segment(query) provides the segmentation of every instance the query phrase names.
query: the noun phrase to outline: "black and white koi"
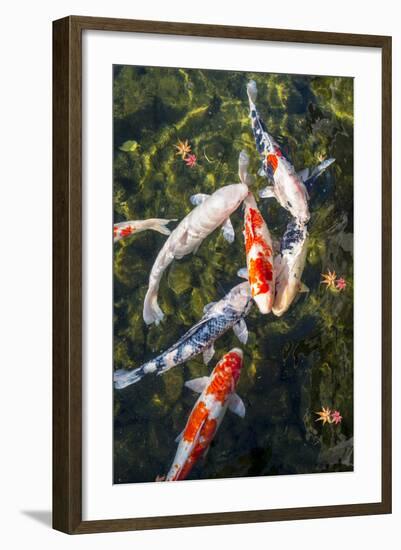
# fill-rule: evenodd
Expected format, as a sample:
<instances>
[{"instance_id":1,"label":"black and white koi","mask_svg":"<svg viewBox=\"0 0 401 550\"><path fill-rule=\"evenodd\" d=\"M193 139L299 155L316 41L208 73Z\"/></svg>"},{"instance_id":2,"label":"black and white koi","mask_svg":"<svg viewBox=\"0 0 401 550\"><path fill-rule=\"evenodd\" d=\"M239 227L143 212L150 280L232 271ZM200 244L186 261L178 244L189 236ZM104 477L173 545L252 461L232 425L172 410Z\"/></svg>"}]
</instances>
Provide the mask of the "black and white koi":
<instances>
[{"instance_id":1,"label":"black and white koi","mask_svg":"<svg viewBox=\"0 0 401 550\"><path fill-rule=\"evenodd\" d=\"M309 197L308 190L316 179L329 165L333 163L335 159L328 159L319 164L309 176L309 168L297 173L291 163L286 159L277 143L268 132L264 122L257 110L255 103L257 96L257 89L256 82L252 80L247 84L247 91L249 102L252 127L257 149L262 159L262 167L259 173L273 182L273 186L266 186L259 194L262 198L275 197L282 206L291 213L293 217L301 223L308 223L310 216L308 202Z\"/></svg>"},{"instance_id":2,"label":"black and white koi","mask_svg":"<svg viewBox=\"0 0 401 550\"><path fill-rule=\"evenodd\" d=\"M275 281L275 296L272 311L277 316L283 315L288 309L296 296L300 292L308 292L307 288L301 281L301 279L305 265L308 242L308 234L306 225L292 220L287 227L281 242L280 251L274 261Z\"/></svg>"},{"instance_id":3,"label":"black and white koi","mask_svg":"<svg viewBox=\"0 0 401 550\"><path fill-rule=\"evenodd\" d=\"M168 370L187 361L201 353L206 364L210 361L214 354L214 342L227 331L232 328L240 341L245 344L248 338L248 331L244 318L249 312L252 306L252 296L249 282L242 282L234 287L220 300L207 305L204 309L204 314L200 321L187 332L172 346L155 358L135 369L119 369L114 374L114 385L118 390L137 382L150 373L162 374Z\"/></svg>"}]
</instances>

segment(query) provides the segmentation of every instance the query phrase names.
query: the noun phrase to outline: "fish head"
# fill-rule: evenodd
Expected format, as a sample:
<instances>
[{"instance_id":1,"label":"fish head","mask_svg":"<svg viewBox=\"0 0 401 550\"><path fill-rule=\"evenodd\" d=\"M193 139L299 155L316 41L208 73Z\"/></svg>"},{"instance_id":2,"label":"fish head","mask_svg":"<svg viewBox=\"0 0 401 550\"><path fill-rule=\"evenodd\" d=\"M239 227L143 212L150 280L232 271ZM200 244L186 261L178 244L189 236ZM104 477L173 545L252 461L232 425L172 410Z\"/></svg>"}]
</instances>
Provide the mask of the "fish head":
<instances>
[{"instance_id":1,"label":"fish head","mask_svg":"<svg viewBox=\"0 0 401 550\"><path fill-rule=\"evenodd\" d=\"M233 288L230 292L227 297L227 305L233 309L238 313L243 313L247 311L247 307L251 300L252 295L251 292L251 288L248 281L239 284Z\"/></svg>"},{"instance_id":2,"label":"fish head","mask_svg":"<svg viewBox=\"0 0 401 550\"><path fill-rule=\"evenodd\" d=\"M272 310L275 316L280 317L287 311L295 298L299 291L300 284L299 282L295 282L293 278L289 279L291 280L283 281L281 285L276 285L276 294Z\"/></svg>"},{"instance_id":3,"label":"fish head","mask_svg":"<svg viewBox=\"0 0 401 550\"><path fill-rule=\"evenodd\" d=\"M239 348L234 348L225 354L214 369L212 377L213 379L208 391L215 394L215 398L222 401L234 390L239 378L243 364L243 351Z\"/></svg>"},{"instance_id":4,"label":"fish head","mask_svg":"<svg viewBox=\"0 0 401 550\"><path fill-rule=\"evenodd\" d=\"M232 378L233 378L234 384L237 384L243 365L243 351L239 348L234 348L226 355L226 361L228 364L228 368L230 369Z\"/></svg>"},{"instance_id":5,"label":"fish head","mask_svg":"<svg viewBox=\"0 0 401 550\"><path fill-rule=\"evenodd\" d=\"M274 298L273 293L269 292L270 293L263 293L255 295L253 298L260 312L260 313L265 314L264 315L269 313L272 309L273 302Z\"/></svg>"},{"instance_id":6,"label":"fish head","mask_svg":"<svg viewBox=\"0 0 401 550\"><path fill-rule=\"evenodd\" d=\"M211 218L218 219L223 221L229 217L231 213L235 211L248 194L248 186L243 183L238 183L225 186L216 191L209 199L208 204L208 213Z\"/></svg>"}]
</instances>

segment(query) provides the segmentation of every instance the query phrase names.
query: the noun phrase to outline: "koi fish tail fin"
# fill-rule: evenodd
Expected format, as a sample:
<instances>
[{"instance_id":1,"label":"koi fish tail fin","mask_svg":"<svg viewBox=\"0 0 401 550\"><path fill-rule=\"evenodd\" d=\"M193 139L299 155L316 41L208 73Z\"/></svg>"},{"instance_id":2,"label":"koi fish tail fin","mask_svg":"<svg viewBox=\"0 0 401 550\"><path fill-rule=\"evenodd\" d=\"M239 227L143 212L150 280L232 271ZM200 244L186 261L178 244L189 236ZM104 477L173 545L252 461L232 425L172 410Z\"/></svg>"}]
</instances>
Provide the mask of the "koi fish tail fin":
<instances>
[{"instance_id":1,"label":"koi fish tail fin","mask_svg":"<svg viewBox=\"0 0 401 550\"><path fill-rule=\"evenodd\" d=\"M177 219L164 219L154 218L156 219L152 219L146 220L147 229L151 229L165 235L169 235L171 234L171 230L170 229L166 227L169 222L173 221L177 221Z\"/></svg>"},{"instance_id":2,"label":"koi fish tail fin","mask_svg":"<svg viewBox=\"0 0 401 550\"><path fill-rule=\"evenodd\" d=\"M145 297L143 309L143 318L146 324L149 325L155 323L157 326L164 317L164 315L158 303L158 288L150 285Z\"/></svg>"},{"instance_id":3,"label":"koi fish tail fin","mask_svg":"<svg viewBox=\"0 0 401 550\"><path fill-rule=\"evenodd\" d=\"M120 369L114 372L113 380L115 389L122 389L137 382L143 378L146 373L142 367L138 368L129 370L125 369Z\"/></svg>"},{"instance_id":4,"label":"koi fish tail fin","mask_svg":"<svg viewBox=\"0 0 401 550\"><path fill-rule=\"evenodd\" d=\"M257 86L255 81L254 80L250 80L247 85L247 91L249 102L254 105L256 101L257 97Z\"/></svg>"}]
</instances>

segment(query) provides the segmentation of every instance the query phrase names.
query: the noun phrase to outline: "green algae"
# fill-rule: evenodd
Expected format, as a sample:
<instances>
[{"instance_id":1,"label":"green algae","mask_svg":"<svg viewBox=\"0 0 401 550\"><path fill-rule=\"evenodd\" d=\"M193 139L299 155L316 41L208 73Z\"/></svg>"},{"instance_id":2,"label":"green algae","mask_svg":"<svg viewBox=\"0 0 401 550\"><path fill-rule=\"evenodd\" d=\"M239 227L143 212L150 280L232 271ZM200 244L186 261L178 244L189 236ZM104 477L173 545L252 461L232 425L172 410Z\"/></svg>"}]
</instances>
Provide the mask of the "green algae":
<instances>
[{"instance_id":1,"label":"green algae","mask_svg":"<svg viewBox=\"0 0 401 550\"><path fill-rule=\"evenodd\" d=\"M315 184L310 201L311 216L307 259L303 280L311 291L298 297L284 317L260 316L255 306L247 318L250 339L244 349L245 365L237 388L248 410L243 420L228 412L205 460L198 463L189 477L195 479L353 470L353 80L348 78L119 66L114 67L114 138L113 205L115 222L156 217L181 219L191 210L190 195L197 193L211 193L225 184L237 182L238 154L243 148L249 153L251 172L256 175L259 165L248 116L246 82L253 77L258 85L258 107L271 133L297 169L316 166L323 157L336 157L336 162ZM114 368L135 368L169 347L202 316L204 305L219 299L239 281L236 271L245 264L241 208L231 216L237 239L229 246L218 229L206 239L196 253L171 264L161 281L159 301L166 317L160 326L144 326L142 311L149 273L166 237L149 230L114 244ZM198 396L184 386L186 380L209 374L222 354L239 344L231 330L216 342L216 355L207 367L200 356L159 377L148 375L142 382L114 393L114 483L147 482L167 472L176 451L175 438L182 430ZM280 239L290 218L275 200L258 202L275 240ZM331 269L347 280L345 291L327 290L321 283L321 275ZM198 163L190 169L177 154L173 145L188 138ZM324 407L340 410L344 420L338 426L318 423L316 412ZM255 195L267 182L257 175L253 187Z\"/></svg>"}]
</instances>

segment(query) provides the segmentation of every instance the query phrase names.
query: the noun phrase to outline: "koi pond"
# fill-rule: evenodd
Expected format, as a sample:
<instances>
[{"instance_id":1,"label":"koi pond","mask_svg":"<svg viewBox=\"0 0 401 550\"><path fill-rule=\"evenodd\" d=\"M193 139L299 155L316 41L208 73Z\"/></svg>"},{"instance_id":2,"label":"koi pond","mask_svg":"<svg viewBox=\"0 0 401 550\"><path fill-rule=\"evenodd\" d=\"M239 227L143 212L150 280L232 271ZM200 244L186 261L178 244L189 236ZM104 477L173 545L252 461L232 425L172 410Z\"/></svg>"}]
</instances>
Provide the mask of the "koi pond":
<instances>
[{"instance_id":1,"label":"koi pond","mask_svg":"<svg viewBox=\"0 0 401 550\"><path fill-rule=\"evenodd\" d=\"M305 265L301 274L302 288L283 315L262 314L254 302L244 319L249 333L246 343L240 341L231 327L214 341L215 354L206 366L201 353L158 376L151 371L138 381L114 392L114 483L154 482L169 472L178 447L177 436L182 433L199 395L183 384L189 380L209 376L220 359L234 347L243 350L243 363L236 389L245 407L245 417L227 410L213 438L186 478L203 479L353 471L353 78L127 66L114 66L113 120L114 134L113 200L114 223L157 218L172 220L167 226L171 231L196 207L189 198L199 193L211 195L226 184L239 184L238 161L241 150L249 156L249 188L271 235L274 256L280 254L280 244L292 215L275 197L260 199L259 192L274 181L261 174L262 160L252 129L246 83L253 80L257 85L257 110L283 156L298 172L316 167L326 159L336 159L308 188L309 221ZM114 243L114 370L138 368L172 346L203 317L205 305L222 300L233 287L246 281L236 273L247 264L244 240L244 209L242 204L230 216L236 238L228 243L219 227L206 236L195 251L171 262L162 275L157 299L165 317L158 325L144 323L143 311L151 270L168 236L152 230L129 234Z\"/></svg>"}]
</instances>

